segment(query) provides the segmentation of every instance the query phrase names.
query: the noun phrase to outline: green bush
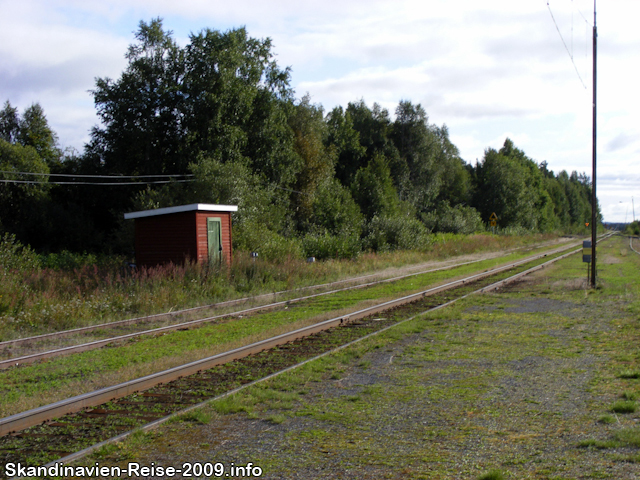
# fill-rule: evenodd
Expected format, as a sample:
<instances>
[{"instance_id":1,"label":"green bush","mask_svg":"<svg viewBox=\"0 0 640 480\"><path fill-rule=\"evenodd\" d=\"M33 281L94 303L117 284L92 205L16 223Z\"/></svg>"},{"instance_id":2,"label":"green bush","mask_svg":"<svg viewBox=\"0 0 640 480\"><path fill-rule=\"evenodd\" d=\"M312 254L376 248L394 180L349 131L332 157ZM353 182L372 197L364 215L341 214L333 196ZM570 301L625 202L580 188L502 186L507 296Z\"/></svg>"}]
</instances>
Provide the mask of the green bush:
<instances>
[{"instance_id":1,"label":"green bush","mask_svg":"<svg viewBox=\"0 0 640 480\"><path fill-rule=\"evenodd\" d=\"M93 267L94 265L102 269L106 268L110 270L117 269L125 264L125 257L121 256L100 254L82 253L76 253L65 250L59 253L51 253L39 255L39 259L40 265L44 268L49 268L55 270L62 270L71 271L81 269L85 267Z\"/></svg>"},{"instance_id":2,"label":"green bush","mask_svg":"<svg viewBox=\"0 0 640 480\"><path fill-rule=\"evenodd\" d=\"M365 249L372 250L378 252L390 251L399 249L410 250L423 250L430 244L429 237L429 232L423 223L413 217L405 216L374 216L365 228L364 233L363 245Z\"/></svg>"},{"instance_id":3,"label":"green bush","mask_svg":"<svg viewBox=\"0 0 640 480\"><path fill-rule=\"evenodd\" d=\"M313 205L311 223L321 227L333 235L347 236L361 234L364 218L359 208L348 189L340 184L335 178L320 185L316 193Z\"/></svg>"},{"instance_id":4,"label":"green bush","mask_svg":"<svg viewBox=\"0 0 640 480\"><path fill-rule=\"evenodd\" d=\"M637 404L633 401L619 401L612 404L611 411L615 413L620 413L624 414L629 413L635 413L637 409Z\"/></svg>"},{"instance_id":5,"label":"green bush","mask_svg":"<svg viewBox=\"0 0 640 480\"><path fill-rule=\"evenodd\" d=\"M627 235L640 235L640 221L634 221L626 226L624 233Z\"/></svg>"},{"instance_id":6,"label":"green bush","mask_svg":"<svg viewBox=\"0 0 640 480\"><path fill-rule=\"evenodd\" d=\"M485 474L478 478L478 480L504 480L504 476L501 471L497 470L491 470L491 471Z\"/></svg>"},{"instance_id":7,"label":"green bush","mask_svg":"<svg viewBox=\"0 0 640 480\"><path fill-rule=\"evenodd\" d=\"M15 270L22 272L33 270L37 270L39 266L38 256L29 246L25 246L20 243L13 234L5 233L0 242L0 266L5 272Z\"/></svg>"},{"instance_id":8,"label":"green bush","mask_svg":"<svg viewBox=\"0 0 640 480\"><path fill-rule=\"evenodd\" d=\"M257 252L260 258L267 260L279 262L291 258L302 258L303 252L300 240L294 237L287 238L271 230L266 225L259 223L248 222L238 225L234 225L233 240L233 246L234 250L242 250L250 252Z\"/></svg>"},{"instance_id":9,"label":"green bush","mask_svg":"<svg viewBox=\"0 0 640 480\"><path fill-rule=\"evenodd\" d=\"M422 215L422 219L428 229L437 232L469 234L482 231L484 228L480 213L473 207L458 205L451 207L448 202L443 202L436 210Z\"/></svg>"},{"instance_id":10,"label":"green bush","mask_svg":"<svg viewBox=\"0 0 640 480\"><path fill-rule=\"evenodd\" d=\"M317 259L340 258L354 258L358 256L361 250L360 238L356 235L336 235L334 236L327 233L321 235L307 234L302 241L302 247L304 252L307 257L316 257Z\"/></svg>"},{"instance_id":11,"label":"green bush","mask_svg":"<svg viewBox=\"0 0 640 480\"><path fill-rule=\"evenodd\" d=\"M503 228L498 227L497 233L501 235L514 236L524 236L529 235L533 232L525 227L519 226L511 226Z\"/></svg>"}]
</instances>

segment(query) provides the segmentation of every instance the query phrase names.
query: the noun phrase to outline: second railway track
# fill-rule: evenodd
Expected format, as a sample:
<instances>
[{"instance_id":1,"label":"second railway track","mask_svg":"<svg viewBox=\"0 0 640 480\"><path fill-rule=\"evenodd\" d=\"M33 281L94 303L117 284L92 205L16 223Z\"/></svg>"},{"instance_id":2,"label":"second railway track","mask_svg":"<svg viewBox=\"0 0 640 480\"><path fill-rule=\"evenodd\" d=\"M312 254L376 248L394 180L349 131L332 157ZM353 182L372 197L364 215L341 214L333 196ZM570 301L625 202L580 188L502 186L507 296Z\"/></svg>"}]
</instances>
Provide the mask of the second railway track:
<instances>
[{"instance_id":1,"label":"second railway track","mask_svg":"<svg viewBox=\"0 0 640 480\"><path fill-rule=\"evenodd\" d=\"M154 327L144 324L146 329L130 331L126 330L114 335L120 329L125 329L134 325L136 321L149 321L171 317L173 314L165 314L139 319L131 319L98 326L88 327L9 341L0 342L0 370L44 360L87 351L136 339L141 337L162 335L172 331L196 328L206 324L225 320L230 318L251 315L261 312L283 308L291 304L350 290L361 289L385 283L395 282L420 275L446 270L450 270L482 261L476 260L420 270L409 274L359 283L371 279L372 275L352 279L356 284L339 288L335 287L350 280L346 280L318 286L335 288L327 291L254 306L210 316L188 320L161 326ZM63 345L52 348L50 342L63 339L72 335L94 334L95 330L101 330L104 337L69 345ZM528 261L559 253L577 245L570 244L529 257ZM250 299L241 299L205 307L227 307L247 303ZM173 312L178 315L193 314L202 311L203 306L181 312ZM287 292L279 292L275 294L261 295L259 299L273 298ZM512 261L506 265L519 265L519 261ZM104 336L107 332L112 332L110 336ZM484 273L490 274L491 268Z\"/></svg>"},{"instance_id":2,"label":"second railway track","mask_svg":"<svg viewBox=\"0 0 640 480\"><path fill-rule=\"evenodd\" d=\"M482 273L425 291L332 319L202 360L25 412L0 420L0 464L21 461L38 465L59 458L73 458L73 453L137 427L159 419L216 397L242 385L250 383L344 344L395 324L414 315L445 304L454 296L460 298L484 288L496 288L500 283ZM510 265L494 275L508 276L513 279L513 269L529 271L523 266ZM551 261L573 254L580 250L574 250ZM386 318L375 318L384 310Z\"/></svg>"}]
</instances>

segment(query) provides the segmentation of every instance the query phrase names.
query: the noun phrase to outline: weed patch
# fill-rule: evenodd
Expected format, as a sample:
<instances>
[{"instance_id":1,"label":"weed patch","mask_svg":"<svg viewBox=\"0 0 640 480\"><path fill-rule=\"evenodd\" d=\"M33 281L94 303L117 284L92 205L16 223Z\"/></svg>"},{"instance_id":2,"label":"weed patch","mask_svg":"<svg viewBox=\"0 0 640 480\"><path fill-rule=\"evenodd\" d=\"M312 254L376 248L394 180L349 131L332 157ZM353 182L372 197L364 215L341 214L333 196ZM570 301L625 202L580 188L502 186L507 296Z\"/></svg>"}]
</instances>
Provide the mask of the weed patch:
<instances>
[{"instance_id":1,"label":"weed patch","mask_svg":"<svg viewBox=\"0 0 640 480\"><path fill-rule=\"evenodd\" d=\"M505 478L502 472L498 470L493 470L489 472L479 477L478 476L478 480L505 480Z\"/></svg>"},{"instance_id":2,"label":"weed patch","mask_svg":"<svg viewBox=\"0 0 640 480\"><path fill-rule=\"evenodd\" d=\"M615 413L627 414L636 412L637 408L636 402L632 401L618 401L612 405L610 410Z\"/></svg>"},{"instance_id":3,"label":"weed patch","mask_svg":"<svg viewBox=\"0 0 640 480\"><path fill-rule=\"evenodd\" d=\"M194 423L203 425L208 424L211 420L211 415L202 409L196 409L175 417L175 421Z\"/></svg>"}]
</instances>

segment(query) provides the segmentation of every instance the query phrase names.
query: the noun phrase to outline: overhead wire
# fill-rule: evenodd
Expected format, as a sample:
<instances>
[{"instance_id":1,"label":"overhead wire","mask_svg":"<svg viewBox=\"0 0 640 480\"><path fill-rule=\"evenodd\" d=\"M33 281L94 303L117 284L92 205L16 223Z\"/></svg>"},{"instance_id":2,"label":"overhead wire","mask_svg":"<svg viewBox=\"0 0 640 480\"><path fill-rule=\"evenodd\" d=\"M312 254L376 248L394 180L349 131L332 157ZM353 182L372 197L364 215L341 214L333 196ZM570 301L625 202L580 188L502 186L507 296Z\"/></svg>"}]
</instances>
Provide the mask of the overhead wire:
<instances>
[{"instance_id":1,"label":"overhead wire","mask_svg":"<svg viewBox=\"0 0 640 480\"><path fill-rule=\"evenodd\" d=\"M0 183L13 183L24 184L47 185L80 185L103 186L114 186L137 185L167 184L170 183L180 183L195 182L195 179L179 180L146 181L144 182L70 182L62 181L58 182L54 181L52 182L46 181L24 180L0 179Z\"/></svg>"},{"instance_id":2,"label":"overhead wire","mask_svg":"<svg viewBox=\"0 0 640 480\"><path fill-rule=\"evenodd\" d=\"M577 75L584 88L587 89L587 87L581 76L575 63L574 58L572 53L569 49L561 32L552 11L550 7L549 1L547 1L547 6L552 19L558 33L565 48L568 53ZM572 26L572 32L573 30L573 24Z\"/></svg>"},{"instance_id":3,"label":"overhead wire","mask_svg":"<svg viewBox=\"0 0 640 480\"><path fill-rule=\"evenodd\" d=\"M62 181L44 181L28 180L6 179L0 179L0 183L10 183L40 185L77 185L100 186L107 186L146 185L176 183L188 183L197 181L197 179L174 179L177 177L193 177L195 174L171 175L141 175L137 176L117 175L113 176L101 175L51 174L30 172L0 171L1 174L25 175L55 177L105 178L109 179L118 178L147 178L170 177L169 180L148 181L140 182L84 182ZM302 195L309 195L308 193L275 185L271 185L278 189Z\"/></svg>"},{"instance_id":4,"label":"overhead wire","mask_svg":"<svg viewBox=\"0 0 640 480\"><path fill-rule=\"evenodd\" d=\"M28 172L4 171L0 171L0 174L18 174L23 175L63 177L93 178L119 178L123 179L128 178L160 178L167 177L171 178L186 177L193 177L195 174L175 174L147 175L96 175L74 174L60 174L50 173Z\"/></svg>"},{"instance_id":5,"label":"overhead wire","mask_svg":"<svg viewBox=\"0 0 640 480\"><path fill-rule=\"evenodd\" d=\"M194 177L194 174L183 174L173 175L169 174L155 175L96 175L74 174L62 174L31 172L0 171L0 174L41 176L50 177L85 178L126 179L159 178L168 177L170 180L165 180L138 182L84 182L62 181L40 181L30 180L0 179L0 183L11 183L41 185L89 185L94 186L135 185L146 185L176 183L186 183L198 181L195 179L176 179L180 177ZM271 185L275 188L302 195L310 195L308 193L275 185Z\"/></svg>"}]
</instances>

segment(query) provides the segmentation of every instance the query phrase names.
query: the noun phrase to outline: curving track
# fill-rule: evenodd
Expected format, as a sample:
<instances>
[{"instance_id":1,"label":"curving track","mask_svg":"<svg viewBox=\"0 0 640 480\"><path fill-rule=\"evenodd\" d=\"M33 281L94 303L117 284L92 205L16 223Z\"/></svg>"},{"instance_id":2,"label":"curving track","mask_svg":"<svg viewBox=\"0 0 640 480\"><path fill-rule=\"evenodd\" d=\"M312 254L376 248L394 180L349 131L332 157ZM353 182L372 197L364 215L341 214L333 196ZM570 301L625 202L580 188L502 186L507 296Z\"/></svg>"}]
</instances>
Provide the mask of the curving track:
<instances>
[{"instance_id":1,"label":"curving track","mask_svg":"<svg viewBox=\"0 0 640 480\"><path fill-rule=\"evenodd\" d=\"M640 252L635 249L633 245L633 241L636 240L637 240L637 238L632 236L629 236L629 245L630 247L635 253L640 254Z\"/></svg>"}]
</instances>

